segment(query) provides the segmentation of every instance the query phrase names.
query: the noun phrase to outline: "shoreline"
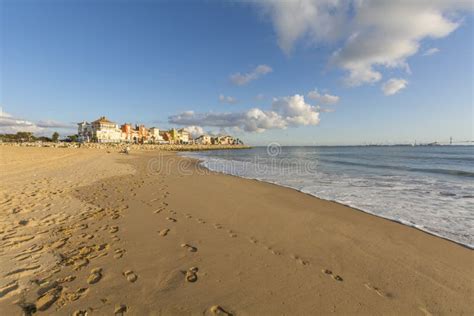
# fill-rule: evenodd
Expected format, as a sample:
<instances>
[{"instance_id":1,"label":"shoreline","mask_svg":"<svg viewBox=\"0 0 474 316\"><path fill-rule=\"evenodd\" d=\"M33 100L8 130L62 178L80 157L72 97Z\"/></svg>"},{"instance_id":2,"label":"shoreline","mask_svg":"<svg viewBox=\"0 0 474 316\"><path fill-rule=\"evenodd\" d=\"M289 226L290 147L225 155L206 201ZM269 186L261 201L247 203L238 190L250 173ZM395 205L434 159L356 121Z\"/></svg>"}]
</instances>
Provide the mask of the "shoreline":
<instances>
[{"instance_id":1,"label":"shoreline","mask_svg":"<svg viewBox=\"0 0 474 316\"><path fill-rule=\"evenodd\" d=\"M295 191L312 197L321 200L325 201L332 202L348 207L360 212L393 222L407 227L412 228L417 230L453 243L460 246L464 247L470 250L474 250L474 245L469 245L442 235L420 227L415 224L411 224L405 221L377 214L373 212L339 201L331 199L327 199L291 186L282 184L281 183L273 182L263 179L242 176L229 173L222 171L213 170L203 165L205 161L199 158L191 157L186 156L186 152L176 152L179 156L198 161L200 166L212 172L215 172L224 175L231 176L243 179L257 181L257 182L269 184L294 190Z\"/></svg>"},{"instance_id":2,"label":"shoreline","mask_svg":"<svg viewBox=\"0 0 474 316\"><path fill-rule=\"evenodd\" d=\"M253 147L245 145L226 145L218 144L212 145L190 144L146 144L124 143L88 143L60 142L56 143L52 142L0 142L0 146L11 147L24 147L47 148L76 148L91 149L114 150L122 150L129 146L130 150L139 151L187 151L191 152L196 151L221 150L230 150L249 149Z\"/></svg>"},{"instance_id":3,"label":"shoreline","mask_svg":"<svg viewBox=\"0 0 474 316\"><path fill-rule=\"evenodd\" d=\"M10 184L1 188L8 198L0 203L2 218L0 262L0 273L5 276L1 283L0 312L13 315L20 311L18 304L35 304L43 309L37 314L72 314L78 311L87 311L93 314L111 314L119 307L132 315L156 313L165 315L188 314L213 315L217 307L235 315L306 314L422 314L472 313L473 252L452 242L371 214L274 184L213 172L200 166L197 159L181 157L176 153L144 151L123 155L96 150L21 148L4 150L0 148L3 165L13 156L18 171L11 170L1 176ZM15 214L10 211L16 207L21 207ZM47 297L50 304L42 306Z\"/></svg>"}]
</instances>

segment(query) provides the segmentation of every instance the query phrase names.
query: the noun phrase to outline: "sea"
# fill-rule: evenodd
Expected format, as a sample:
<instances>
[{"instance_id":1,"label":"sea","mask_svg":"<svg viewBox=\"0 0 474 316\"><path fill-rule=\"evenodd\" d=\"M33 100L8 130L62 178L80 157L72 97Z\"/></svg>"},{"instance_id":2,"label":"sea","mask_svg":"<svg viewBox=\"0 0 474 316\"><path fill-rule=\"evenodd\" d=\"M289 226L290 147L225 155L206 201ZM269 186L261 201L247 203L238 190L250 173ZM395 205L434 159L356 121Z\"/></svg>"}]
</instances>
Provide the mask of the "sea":
<instances>
[{"instance_id":1,"label":"sea","mask_svg":"<svg viewBox=\"0 0 474 316\"><path fill-rule=\"evenodd\" d=\"M387 146L281 147L276 143L268 146L237 150L218 150L184 153L185 156L199 159L202 165L210 170L245 178L254 179L287 187L324 199L338 202L374 215L402 223L450 240L474 249L474 146Z\"/></svg>"}]
</instances>

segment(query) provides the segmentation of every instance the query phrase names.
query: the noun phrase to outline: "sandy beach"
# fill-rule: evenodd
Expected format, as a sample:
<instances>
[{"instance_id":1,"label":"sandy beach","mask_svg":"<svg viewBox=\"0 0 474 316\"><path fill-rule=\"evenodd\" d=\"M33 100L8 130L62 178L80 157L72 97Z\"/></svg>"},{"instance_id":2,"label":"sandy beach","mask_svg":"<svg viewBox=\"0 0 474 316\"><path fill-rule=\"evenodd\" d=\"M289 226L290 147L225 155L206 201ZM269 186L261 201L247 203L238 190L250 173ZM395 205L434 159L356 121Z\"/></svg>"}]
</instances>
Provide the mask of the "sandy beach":
<instances>
[{"instance_id":1,"label":"sandy beach","mask_svg":"<svg viewBox=\"0 0 474 316\"><path fill-rule=\"evenodd\" d=\"M474 311L474 253L470 249L412 228L332 202L325 201L284 187L210 172L198 166L196 161L171 152L135 151L127 155L95 148L28 148L0 146L1 187L0 208L0 315L27 315L36 311L40 315L184 315L316 315L338 314L472 315Z\"/></svg>"}]
</instances>

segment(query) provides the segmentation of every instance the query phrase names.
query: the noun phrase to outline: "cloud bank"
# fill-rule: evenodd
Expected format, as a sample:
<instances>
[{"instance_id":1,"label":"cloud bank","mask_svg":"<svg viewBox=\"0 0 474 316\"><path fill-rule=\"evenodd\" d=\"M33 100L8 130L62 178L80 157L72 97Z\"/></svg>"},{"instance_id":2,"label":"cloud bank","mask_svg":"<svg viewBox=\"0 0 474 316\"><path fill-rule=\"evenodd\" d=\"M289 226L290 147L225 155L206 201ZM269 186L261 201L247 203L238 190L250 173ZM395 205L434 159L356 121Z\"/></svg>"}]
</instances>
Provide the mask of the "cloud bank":
<instances>
[{"instance_id":1,"label":"cloud bank","mask_svg":"<svg viewBox=\"0 0 474 316\"><path fill-rule=\"evenodd\" d=\"M303 96L296 94L297 95L273 99L271 110L264 110L257 108L253 108L246 111L238 112L224 112L216 113L212 112L204 113L196 113L192 110L175 115L169 117L168 123L186 126L202 126L222 128L230 128L247 132L262 132L272 129L285 129L289 127L293 127L320 124L319 112L317 108L306 103Z\"/></svg>"},{"instance_id":2,"label":"cloud bank","mask_svg":"<svg viewBox=\"0 0 474 316\"><path fill-rule=\"evenodd\" d=\"M446 37L459 27L461 21L454 13L463 10L473 10L472 1L464 0L418 0L414 1L352 0L303 0L295 1L263 0L253 2L272 20L280 48L288 55L299 41L315 45L331 43L336 48L329 59L329 63L347 71L343 81L352 86L378 82L382 79L381 68L399 68L409 71L408 58L418 52L421 41L428 38L434 39Z\"/></svg>"},{"instance_id":3,"label":"cloud bank","mask_svg":"<svg viewBox=\"0 0 474 316\"><path fill-rule=\"evenodd\" d=\"M51 120L38 121L36 122L20 118L13 117L11 114L4 112L0 107L0 133L10 133L14 134L18 132L29 132L40 135L47 135L54 132L55 130L67 132L73 132L75 128L75 124L69 124Z\"/></svg>"},{"instance_id":4,"label":"cloud bank","mask_svg":"<svg viewBox=\"0 0 474 316\"><path fill-rule=\"evenodd\" d=\"M258 65L256 68L249 72L243 74L239 72L231 75L230 79L233 84L241 86L244 85L248 84L248 83L261 77L262 76L272 72L273 70L270 66L263 64L262 65Z\"/></svg>"}]
</instances>

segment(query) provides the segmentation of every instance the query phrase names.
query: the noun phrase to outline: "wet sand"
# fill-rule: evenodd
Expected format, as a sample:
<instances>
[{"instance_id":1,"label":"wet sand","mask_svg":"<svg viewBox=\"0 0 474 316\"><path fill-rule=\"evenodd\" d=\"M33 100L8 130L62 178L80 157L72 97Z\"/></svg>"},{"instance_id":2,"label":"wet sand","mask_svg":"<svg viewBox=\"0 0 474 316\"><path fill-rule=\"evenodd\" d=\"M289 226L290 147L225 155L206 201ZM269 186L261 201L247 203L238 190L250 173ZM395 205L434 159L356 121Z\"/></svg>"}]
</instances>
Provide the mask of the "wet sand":
<instances>
[{"instance_id":1,"label":"wet sand","mask_svg":"<svg viewBox=\"0 0 474 316\"><path fill-rule=\"evenodd\" d=\"M293 190L255 181L213 173L199 167L194 160L178 157L173 153L137 152L127 155L97 149L51 148L0 147L1 188L0 192L0 315L18 315L36 309L38 314L88 315L237 315L392 314L474 314L474 251L441 238L331 202L318 199Z\"/></svg>"}]
</instances>

